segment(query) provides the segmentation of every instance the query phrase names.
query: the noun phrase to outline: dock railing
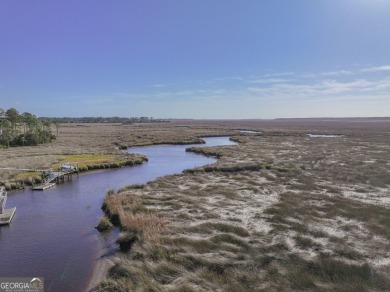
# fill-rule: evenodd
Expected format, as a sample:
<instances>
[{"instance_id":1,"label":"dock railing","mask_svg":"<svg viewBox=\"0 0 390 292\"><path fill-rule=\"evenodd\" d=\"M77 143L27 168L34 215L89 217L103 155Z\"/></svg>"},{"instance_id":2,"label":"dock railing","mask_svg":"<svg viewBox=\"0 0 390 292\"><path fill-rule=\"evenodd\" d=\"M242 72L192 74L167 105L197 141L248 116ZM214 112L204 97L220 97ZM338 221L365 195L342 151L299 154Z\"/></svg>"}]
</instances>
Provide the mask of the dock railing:
<instances>
[{"instance_id":1,"label":"dock railing","mask_svg":"<svg viewBox=\"0 0 390 292\"><path fill-rule=\"evenodd\" d=\"M0 214L2 214L5 208L5 206L7 198L7 193L4 187L0 187Z\"/></svg>"},{"instance_id":2,"label":"dock railing","mask_svg":"<svg viewBox=\"0 0 390 292\"><path fill-rule=\"evenodd\" d=\"M60 172L51 172L43 179L43 183L49 183L53 181L58 177L59 173Z\"/></svg>"}]
</instances>

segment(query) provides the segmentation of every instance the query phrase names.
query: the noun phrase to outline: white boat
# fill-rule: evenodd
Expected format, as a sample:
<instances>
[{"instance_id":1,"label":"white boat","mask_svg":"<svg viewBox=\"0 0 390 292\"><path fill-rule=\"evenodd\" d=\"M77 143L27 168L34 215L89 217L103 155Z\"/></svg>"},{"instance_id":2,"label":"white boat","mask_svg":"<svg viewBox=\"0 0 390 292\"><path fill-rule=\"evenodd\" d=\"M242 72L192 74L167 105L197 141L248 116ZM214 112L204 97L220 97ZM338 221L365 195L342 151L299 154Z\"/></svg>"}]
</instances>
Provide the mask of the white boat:
<instances>
[{"instance_id":1,"label":"white boat","mask_svg":"<svg viewBox=\"0 0 390 292\"><path fill-rule=\"evenodd\" d=\"M77 169L77 168L69 163L64 163L66 164L61 164L60 169L63 171L76 171Z\"/></svg>"}]
</instances>

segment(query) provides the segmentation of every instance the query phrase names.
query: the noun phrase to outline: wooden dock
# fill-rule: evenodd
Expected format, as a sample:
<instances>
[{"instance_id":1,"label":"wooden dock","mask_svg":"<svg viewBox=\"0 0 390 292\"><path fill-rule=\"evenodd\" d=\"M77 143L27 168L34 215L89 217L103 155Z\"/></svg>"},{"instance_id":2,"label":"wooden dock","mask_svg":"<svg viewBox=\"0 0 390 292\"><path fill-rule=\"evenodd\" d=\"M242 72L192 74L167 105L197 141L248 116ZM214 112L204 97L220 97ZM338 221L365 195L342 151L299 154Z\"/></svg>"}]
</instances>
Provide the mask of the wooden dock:
<instances>
[{"instance_id":1,"label":"wooden dock","mask_svg":"<svg viewBox=\"0 0 390 292\"><path fill-rule=\"evenodd\" d=\"M46 183L42 184L36 185L32 187L32 190L38 190L42 191L49 188L53 187L57 184L55 183Z\"/></svg>"},{"instance_id":2,"label":"wooden dock","mask_svg":"<svg viewBox=\"0 0 390 292\"><path fill-rule=\"evenodd\" d=\"M4 212L0 214L0 225L5 225L10 224L11 221L16 211L16 207L13 208L8 209L4 209L3 211Z\"/></svg>"},{"instance_id":3,"label":"wooden dock","mask_svg":"<svg viewBox=\"0 0 390 292\"><path fill-rule=\"evenodd\" d=\"M58 171L54 171L50 170L43 173L45 177L44 178L41 184L37 185L33 185L32 190L37 190L42 191L49 188L54 187L57 183L64 182L67 177L68 181L72 179L72 175L75 173L79 174L78 173L78 168L73 166L72 165L68 163L69 164L61 164L60 170Z\"/></svg>"}]
</instances>

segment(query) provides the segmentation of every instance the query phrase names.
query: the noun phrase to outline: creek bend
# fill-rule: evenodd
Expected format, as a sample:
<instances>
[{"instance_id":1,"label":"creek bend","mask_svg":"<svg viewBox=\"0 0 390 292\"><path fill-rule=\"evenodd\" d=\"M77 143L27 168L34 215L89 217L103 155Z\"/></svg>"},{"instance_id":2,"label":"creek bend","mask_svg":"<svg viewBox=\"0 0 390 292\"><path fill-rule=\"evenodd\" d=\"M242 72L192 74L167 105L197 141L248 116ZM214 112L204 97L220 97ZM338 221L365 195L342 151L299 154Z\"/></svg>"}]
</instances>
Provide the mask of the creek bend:
<instances>
[{"instance_id":1,"label":"creek bend","mask_svg":"<svg viewBox=\"0 0 390 292\"><path fill-rule=\"evenodd\" d=\"M10 192L8 196L7 207L18 207L14 218L9 226L1 226L0 231L0 277L43 277L45 281L45 291L84 291L87 287L102 248L102 243L108 240L105 235L99 234L95 228L99 219L103 214L100 208L106 193L110 189L117 189L132 184L142 184L162 176L179 173L183 170L214 163L216 159L184 151L190 146L213 146L236 145L226 137L210 137L204 139L207 144L175 145L159 145L129 148L126 152L143 154L148 157L149 161L141 165L106 171L93 172L74 177L72 181L60 184L53 188L40 192L29 190Z\"/></svg>"}]
</instances>

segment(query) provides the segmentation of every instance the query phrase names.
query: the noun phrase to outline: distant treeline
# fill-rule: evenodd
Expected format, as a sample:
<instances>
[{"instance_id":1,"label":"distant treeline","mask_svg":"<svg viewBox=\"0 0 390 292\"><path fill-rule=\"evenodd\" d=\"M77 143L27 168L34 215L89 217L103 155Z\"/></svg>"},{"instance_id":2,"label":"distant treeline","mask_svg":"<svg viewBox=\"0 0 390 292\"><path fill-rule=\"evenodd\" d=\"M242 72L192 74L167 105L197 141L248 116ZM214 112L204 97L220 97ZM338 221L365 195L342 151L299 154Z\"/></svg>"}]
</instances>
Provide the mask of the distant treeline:
<instances>
[{"instance_id":1,"label":"distant treeline","mask_svg":"<svg viewBox=\"0 0 390 292\"><path fill-rule=\"evenodd\" d=\"M155 119L151 117L132 117L128 118L118 117L83 117L79 118L65 117L60 118L56 117L42 117L40 119L52 122L63 123L120 123L124 124L137 123L154 123L169 122L169 120L157 119Z\"/></svg>"},{"instance_id":2,"label":"distant treeline","mask_svg":"<svg viewBox=\"0 0 390 292\"><path fill-rule=\"evenodd\" d=\"M32 146L40 144L48 143L54 140L55 136L51 132L52 123L49 121L40 119L31 113L25 112L21 114L14 107L7 110L0 108L0 146Z\"/></svg>"}]
</instances>

